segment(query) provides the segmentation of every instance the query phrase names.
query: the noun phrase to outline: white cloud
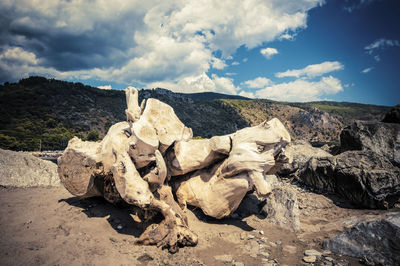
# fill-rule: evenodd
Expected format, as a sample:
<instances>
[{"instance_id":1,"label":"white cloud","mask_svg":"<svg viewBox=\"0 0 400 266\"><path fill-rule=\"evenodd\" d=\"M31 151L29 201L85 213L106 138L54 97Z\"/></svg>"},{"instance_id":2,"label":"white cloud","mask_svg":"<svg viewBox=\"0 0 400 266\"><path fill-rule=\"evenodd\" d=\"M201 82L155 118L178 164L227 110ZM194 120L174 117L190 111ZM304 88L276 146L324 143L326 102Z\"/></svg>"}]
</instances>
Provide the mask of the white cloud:
<instances>
[{"instance_id":1,"label":"white cloud","mask_svg":"<svg viewBox=\"0 0 400 266\"><path fill-rule=\"evenodd\" d=\"M278 54L278 50L274 48L266 47L268 48L261 49L260 52L265 58L270 59L273 55Z\"/></svg>"},{"instance_id":2,"label":"white cloud","mask_svg":"<svg viewBox=\"0 0 400 266\"><path fill-rule=\"evenodd\" d=\"M206 73L202 73L202 74L198 76L194 76L186 77L175 82L155 82L148 84L147 88L152 88L159 87L169 89L178 92L188 93L197 92L217 92L234 95L237 95L240 88L235 86L232 78L224 77L220 77L214 73L210 78Z\"/></svg>"},{"instance_id":3,"label":"white cloud","mask_svg":"<svg viewBox=\"0 0 400 266\"><path fill-rule=\"evenodd\" d=\"M245 58L241 61L246 62L248 61L248 58Z\"/></svg>"},{"instance_id":4,"label":"white cloud","mask_svg":"<svg viewBox=\"0 0 400 266\"><path fill-rule=\"evenodd\" d=\"M211 78L203 76L210 68L223 69L226 60L241 46L251 49L280 38L286 34L290 35L307 26L307 14L310 9L323 4L324 0L288 0L274 1L252 0L245 1L239 0L226 1L210 0L199 0L141 1L137 0L112 2L99 0L87 1L41 1L16 0L0 2L0 11L3 16L2 21L0 52L3 56L0 60L0 81L13 81L32 73L60 78L70 77L90 78L125 83L138 82L144 84L152 84L156 83L194 85L193 89L202 89L208 86L216 90L237 92L232 80L225 77L212 76ZM215 60L214 53L221 51L221 59ZM14 47L12 51L6 54L9 47ZM7 64L11 60L13 64Z\"/></svg>"},{"instance_id":5,"label":"white cloud","mask_svg":"<svg viewBox=\"0 0 400 266\"><path fill-rule=\"evenodd\" d=\"M372 43L368 45L364 48L367 54L371 55L378 50L381 50L390 47L400 47L400 41L398 40L393 40L381 38L376 40ZM379 59L375 58L376 61L380 61L380 58L378 54L377 56Z\"/></svg>"},{"instance_id":6,"label":"white cloud","mask_svg":"<svg viewBox=\"0 0 400 266\"><path fill-rule=\"evenodd\" d=\"M296 80L292 82L276 84L257 91L255 95L260 98L264 98L281 101L302 102L321 100L321 97L331 94L335 94L343 90L340 80L331 76L326 77L322 77L320 81L313 82L301 79Z\"/></svg>"},{"instance_id":7,"label":"white cloud","mask_svg":"<svg viewBox=\"0 0 400 266\"><path fill-rule=\"evenodd\" d=\"M238 74L236 73L230 72L228 72L226 73L224 74L228 76L234 76Z\"/></svg>"},{"instance_id":8,"label":"white cloud","mask_svg":"<svg viewBox=\"0 0 400 266\"><path fill-rule=\"evenodd\" d=\"M368 73L374 69L374 67L368 67L370 68L366 68L361 71L361 72L365 74Z\"/></svg>"},{"instance_id":9,"label":"white cloud","mask_svg":"<svg viewBox=\"0 0 400 266\"><path fill-rule=\"evenodd\" d=\"M249 88L258 89L266 87L268 85L272 84L272 82L270 79L263 77L258 77L255 79L246 81L240 84Z\"/></svg>"},{"instance_id":10,"label":"white cloud","mask_svg":"<svg viewBox=\"0 0 400 266\"><path fill-rule=\"evenodd\" d=\"M249 98L255 98L255 96L253 92L242 91L238 94L241 96Z\"/></svg>"},{"instance_id":11,"label":"white cloud","mask_svg":"<svg viewBox=\"0 0 400 266\"><path fill-rule=\"evenodd\" d=\"M239 65L240 63L236 61L235 61L230 64L232 65Z\"/></svg>"},{"instance_id":12,"label":"white cloud","mask_svg":"<svg viewBox=\"0 0 400 266\"><path fill-rule=\"evenodd\" d=\"M218 58L214 58L216 57L212 58L212 66L214 69L218 69L220 70L224 69L227 65L224 61Z\"/></svg>"},{"instance_id":13,"label":"white cloud","mask_svg":"<svg viewBox=\"0 0 400 266\"><path fill-rule=\"evenodd\" d=\"M112 90L112 86L110 85L105 85L103 86L98 86L99 89L106 90Z\"/></svg>"},{"instance_id":14,"label":"white cloud","mask_svg":"<svg viewBox=\"0 0 400 266\"><path fill-rule=\"evenodd\" d=\"M288 71L276 73L275 76L279 78L288 77L292 77L301 78L299 77L312 78L317 77L331 72L344 69L344 67L340 62L336 61L328 61L318 64L309 65L306 67L302 69L286 70Z\"/></svg>"},{"instance_id":15,"label":"white cloud","mask_svg":"<svg viewBox=\"0 0 400 266\"><path fill-rule=\"evenodd\" d=\"M345 4L344 8L347 12L351 13L355 10L362 8L362 7L372 3L377 0L345 0L346 3Z\"/></svg>"}]
</instances>

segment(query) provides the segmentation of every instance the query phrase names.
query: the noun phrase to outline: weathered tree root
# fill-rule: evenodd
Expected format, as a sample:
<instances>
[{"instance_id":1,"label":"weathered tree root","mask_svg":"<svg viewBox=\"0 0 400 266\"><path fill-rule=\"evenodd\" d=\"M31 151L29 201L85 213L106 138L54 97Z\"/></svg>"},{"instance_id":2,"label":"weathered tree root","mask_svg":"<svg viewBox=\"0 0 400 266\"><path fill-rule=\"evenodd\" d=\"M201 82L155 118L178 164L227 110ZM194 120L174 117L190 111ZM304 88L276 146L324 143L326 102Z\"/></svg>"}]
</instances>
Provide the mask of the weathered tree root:
<instances>
[{"instance_id":1,"label":"weathered tree root","mask_svg":"<svg viewBox=\"0 0 400 266\"><path fill-rule=\"evenodd\" d=\"M152 245L156 245L159 247L165 248L169 250L169 252L174 253L178 251L179 247L196 245L198 241L198 236L188 228L187 218L179 206L174 200L172 193L171 188L167 186L163 186L157 190L158 199L154 199L152 206L161 212L165 219L159 224L152 224L144 231L137 241L138 244Z\"/></svg>"},{"instance_id":2,"label":"weathered tree root","mask_svg":"<svg viewBox=\"0 0 400 266\"><path fill-rule=\"evenodd\" d=\"M151 224L140 236L136 243L160 246L167 249L172 253L178 252L179 247L196 245L199 237L189 229L187 218L172 194L171 185L175 188L176 197L183 208L188 204L201 208L206 214L218 219L225 217L234 212L248 191L255 189L259 196L265 196L272 191L265 176L274 173L281 164L287 161L283 148L290 142L290 136L281 122L276 118L256 126L242 129L229 135L199 140L192 139L193 134L191 129L186 127L179 119L170 106L155 99L146 99L138 106L138 91L131 87L126 90L127 104L126 114L127 122L121 122L112 126L101 142L82 141L76 137L70 140L67 148L58 161L58 170L61 181L72 194L82 197L102 196L112 203L125 202L146 212L160 213L165 218L158 224Z\"/></svg>"}]
</instances>

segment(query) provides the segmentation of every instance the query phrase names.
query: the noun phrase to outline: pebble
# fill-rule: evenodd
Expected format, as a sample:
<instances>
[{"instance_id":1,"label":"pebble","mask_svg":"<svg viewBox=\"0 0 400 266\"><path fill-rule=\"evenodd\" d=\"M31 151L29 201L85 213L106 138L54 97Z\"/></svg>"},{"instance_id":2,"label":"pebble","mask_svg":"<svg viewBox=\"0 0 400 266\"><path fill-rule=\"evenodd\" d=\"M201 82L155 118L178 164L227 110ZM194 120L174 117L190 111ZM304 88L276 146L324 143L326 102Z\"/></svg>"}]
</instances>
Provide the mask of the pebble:
<instances>
[{"instance_id":1,"label":"pebble","mask_svg":"<svg viewBox=\"0 0 400 266\"><path fill-rule=\"evenodd\" d=\"M262 230L260 231L259 232L260 235L264 235L264 231Z\"/></svg>"},{"instance_id":2,"label":"pebble","mask_svg":"<svg viewBox=\"0 0 400 266\"><path fill-rule=\"evenodd\" d=\"M277 245L281 245L283 243L280 241L275 241L276 246Z\"/></svg>"},{"instance_id":3,"label":"pebble","mask_svg":"<svg viewBox=\"0 0 400 266\"><path fill-rule=\"evenodd\" d=\"M248 235L248 239L251 240L249 239L254 239L256 237L253 235Z\"/></svg>"},{"instance_id":4,"label":"pebble","mask_svg":"<svg viewBox=\"0 0 400 266\"><path fill-rule=\"evenodd\" d=\"M277 245L273 242L269 242L269 245L272 247L276 247Z\"/></svg>"},{"instance_id":5,"label":"pebble","mask_svg":"<svg viewBox=\"0 0 400 266\"><path fill-rule=\"evenodd\" d=\"M303 261L309 263L314 263L316 260L316 256L305 256L304 258L303 256Z\"/></svg>"},{"instance_id":6,"label":"pebble","mask_svg":"<svg viewBox=\"0 0 400 266\"><path fill-rule=\"evenodd\" d=\"M239 219L240 218L239 214L235 213L234 212L231 216L231 218L235 219Z\"/></svg>"},{"instance_id":7,"label":"pebble","mask_svg":"<svg viewBox=\"0 0 400 266\"><path fill-rule=\"evenodd\" d=\"M122 225L118 225L117 228L119 230L123 229L123 226Z\"/></svg>"},{"instance_id":8,"label":"pebble","mask_svg":"<svg viewBox=\"0 0 400 266\"><path fill-rule=\"evenodd\" d=\"M328 256L332 254L333 253L329 250L324 250L322 253L323 256Z\"/></svg>"},{"instance_id":9,"label":"pebble","mask_svg":"<svg viewBox=\"0 0 400 266\"><path fill-rule=\"evenodd\" d=\"M226 255L218 255L214 256L214 259L225 263L229 263L232 262L233 259L231 255L230 255L224 254Z\"/></svg>"},{"instance_id":10,"label":"pebble","mask_svg":"<svg viewBox=\"0 0 400 266\"><path fill-rule=\"evenodd\" d=\"M332 262L335 260L331 257L325 257L326 262L327 261Z\"/></svg>"},{"instance_id":11,"label":"pebble","mask_svg":"<svg viewBox=\"0 0 400 266\"><path fill-rule=\"evenodd\" d=\"M260 252L260 255L266 258L268 258L270 254L267 252Z\"/></svg>"},{"instance_id":12,"label":"pebble","mask_svg":"<svg viewBox=\"0 0 400 266\"><path fill-rule=\"evenodd\" d=\"M306 250L304 253L305 256L310 256L321 257L321 253L313 249L309 249L311 250Z\"/></svg>"},{"instance_id":13,"label":"pebble","mask_svg":"<svg viewBox=\"0 0 400 266\"><path fill-rule=\"evenodd\" d=\"M284 246L284 250L291 254L295 254L297 250L296 246L286 245Z\"/></svg>"}]
</instances>

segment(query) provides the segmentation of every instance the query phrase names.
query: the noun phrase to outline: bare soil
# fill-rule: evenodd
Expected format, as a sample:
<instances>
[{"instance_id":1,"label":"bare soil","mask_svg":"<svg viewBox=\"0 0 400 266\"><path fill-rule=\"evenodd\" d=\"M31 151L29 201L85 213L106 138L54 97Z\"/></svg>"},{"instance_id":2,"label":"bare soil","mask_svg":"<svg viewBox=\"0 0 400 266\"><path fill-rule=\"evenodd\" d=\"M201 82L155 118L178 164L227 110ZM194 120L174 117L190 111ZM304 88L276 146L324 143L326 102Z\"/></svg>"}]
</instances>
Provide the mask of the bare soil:
<instances>
[{"instance_id":1,"label":"bare soil","mask_svg":"<svg viewBox=\"0 0 400 266\"><path fill-rule=\"evenodd\" d=\"M230 219L217 220L207 217L198 210L187 210L190 228L200 236L198 246L181 248L177 254L171 254L154 246L135 245L135 241L145 228L127 208L119 208L100 198L80 199L71 195L62 187L50 188L0 188L0 265L236 265L271 265L275 263L282 265L304 265L303 259L305 249L314 249L322 251L322 243L324 239L334 236L361 220L371 219L384 212L373 210L361 210L339 207L342 203L338 200L298 189L299 205L301 209L301 230L297 234L282 229L271 223L264 217L254 215L241 219ZM354 265L360 264L357 259L332 255L331 256L338 263ZM315 265L324 265L324 260L320 259Z\"/></svg>"}]
</instances>

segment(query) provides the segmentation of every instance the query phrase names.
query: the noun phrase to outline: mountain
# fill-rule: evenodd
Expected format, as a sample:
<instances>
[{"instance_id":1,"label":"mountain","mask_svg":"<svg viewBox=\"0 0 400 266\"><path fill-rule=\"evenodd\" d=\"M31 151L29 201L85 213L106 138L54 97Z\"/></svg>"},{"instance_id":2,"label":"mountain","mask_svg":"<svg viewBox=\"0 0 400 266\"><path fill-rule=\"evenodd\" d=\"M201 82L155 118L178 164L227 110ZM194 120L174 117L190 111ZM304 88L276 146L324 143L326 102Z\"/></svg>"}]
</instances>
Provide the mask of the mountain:
<instances>
[{"instance_id":1,"label":"mountain","mask_svg":"<svg viewBox=\"0 0 400 266\"><path fill-rule=\"evenodd\" d=\"M125 115L124 111L126 107L124 91L112 90L103 90L81 84L40 77L32 77L21 80L17 83L6 83L0 87L0 148L16 150L47 150L64 149L71 137L77 136L83 139L95 140L104 136L111 125L117 122L125 120ZM255 100L242 97L209 92L188 94L176 93L160 88L149 90L140 89L139 100L146 98L156 98L172 106L178 116L185 125L192 128L195 136L206 137L231 133L243 127L255 125L267 119L277 117L286 125L294 139L304 139L317 143L334 143L338 141L338 136L341 129L355 119L381 120L390 107L350 103L327 102L293 103L276 102L268 100Z\"/></svg>"}]
</instances>

